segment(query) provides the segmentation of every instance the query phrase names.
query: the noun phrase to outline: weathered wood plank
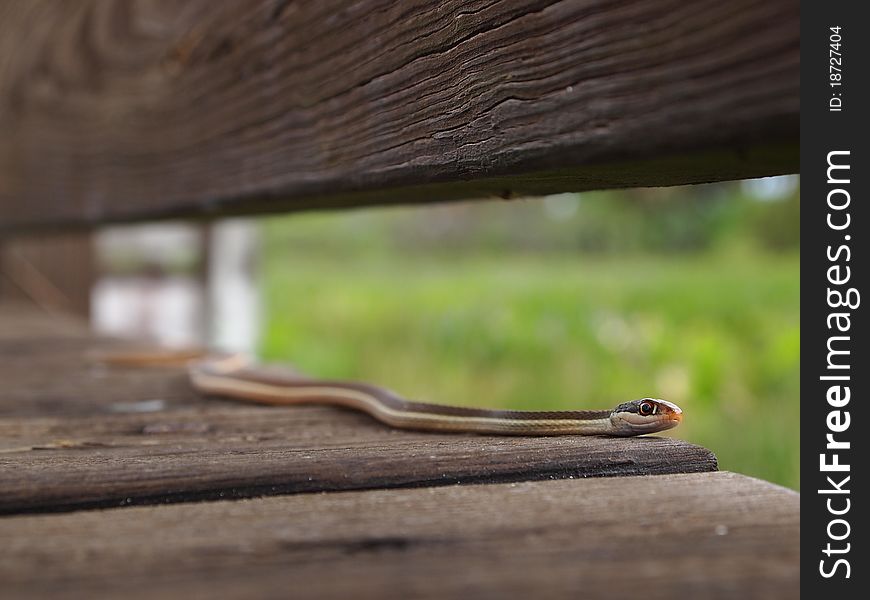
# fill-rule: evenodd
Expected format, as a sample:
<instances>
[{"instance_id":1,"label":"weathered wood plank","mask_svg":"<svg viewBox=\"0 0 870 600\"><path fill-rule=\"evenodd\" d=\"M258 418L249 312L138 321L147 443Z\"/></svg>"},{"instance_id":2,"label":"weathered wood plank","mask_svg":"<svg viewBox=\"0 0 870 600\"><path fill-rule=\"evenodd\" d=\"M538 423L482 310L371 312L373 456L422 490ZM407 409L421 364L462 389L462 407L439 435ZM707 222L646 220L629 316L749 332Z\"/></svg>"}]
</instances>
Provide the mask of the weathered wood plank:
<instances>
[{"instance_id":1,"label":"weathered wood plank","mask_svg":"<svg viewBox=\"0 0 870 600\"><path fill-rule=\"evenodd\" d=\"M120 344L88 336L76 320L64 320L20 307L0 305L0 504L0 512L9 513L314 491L597 476L707 471L716 470L716 458L710 451L673 438L616 439L581 437L531 438L413 433L393 430L357 413L325 407L274 408L201 397L190 388L182 369L105 368L94 363L87 353Z\"/></svg>"},{"instance_id":2,"label":"weathered wood plank","mask_svg":"<svg viewBox=\"0 0 870 600\"><path fill-rule=\"evenodd\" d=\"M628 3L599 0L451 0L444 2L371 0L314 2L193 0L181 6L156 0L59 2L34 0L0 3L0 229L11 231L37 226L72 225L184 215L209 215L477 197L503 197L619 186L666 185L797 172L799 132L799 4L794 0L699 0L644 0Z\"/></svg>"},{"instance_id":3,"label":"weathered wood plank","mask_svg":"<svg viewBox=\"0 0 870 600\"><path fill-rule=\"evenodd\" d=\"M5 560L0 561L0 580L11 597L136 597L187 598L193 597L398 598L739 598L790 599L799 597L799 494L743 475L716 473L544 482L291 496L238 502L194 504L0 519Z\"/></svg>"},{"instance_id":4,"label":"weathered wood plank","mask_svg":"<svg viewBox=\"0 0 870 600\"><path fill-rule=\"evenodd\" d=\"M0 419L0 513L68 510L83 508L319 491L586 477L707 471L716 470L716 458L710 451L675 439L652 437L623 439L574 436L554 438L521 438L425 434L395 431L353 412L310 407L287 409L206 406L194 410L63 419Z\"/></svg>"}]
</instances>

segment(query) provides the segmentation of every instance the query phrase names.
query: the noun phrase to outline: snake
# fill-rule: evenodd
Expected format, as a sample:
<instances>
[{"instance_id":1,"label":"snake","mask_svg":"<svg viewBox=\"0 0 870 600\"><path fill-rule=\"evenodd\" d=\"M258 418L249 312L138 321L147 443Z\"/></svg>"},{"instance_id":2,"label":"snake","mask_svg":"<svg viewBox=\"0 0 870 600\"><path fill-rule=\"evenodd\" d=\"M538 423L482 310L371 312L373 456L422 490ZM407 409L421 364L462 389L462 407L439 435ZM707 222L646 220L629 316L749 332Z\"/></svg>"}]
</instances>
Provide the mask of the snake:
<instances>
[{"instance_id":1,"label":"snake","mask_svg":"<svg viewBox=\"0 0 870 600\"><path fill-rule=\"evenodd\" d=\"M486 409L435 404L409 400L391 391L371 384L351 381L312 379L291 371L259 368L244 354L215 354L195 350L121 353L111 353L98 357L101 362L117 365L138 366L142 365L165 366L185 363L190 383L195 391L204 396L215 396L256 403L282 406L308 404L342 407L359 411L392 428L421 431L527 436L585 435L628 437L660 432L676 427L682 420L682 411L675 403L655 398L643 398L622 403L608 410L535 411Z\"/></svg>"}]
</instances>

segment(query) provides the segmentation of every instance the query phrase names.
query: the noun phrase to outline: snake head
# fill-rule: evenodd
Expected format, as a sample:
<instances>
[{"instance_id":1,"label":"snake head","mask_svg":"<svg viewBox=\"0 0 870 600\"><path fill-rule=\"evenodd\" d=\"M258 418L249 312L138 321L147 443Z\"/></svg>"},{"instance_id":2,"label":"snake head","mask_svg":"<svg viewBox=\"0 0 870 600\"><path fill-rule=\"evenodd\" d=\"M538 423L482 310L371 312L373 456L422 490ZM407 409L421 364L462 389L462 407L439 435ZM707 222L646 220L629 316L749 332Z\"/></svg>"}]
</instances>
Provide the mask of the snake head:
<instances>
[{"instance_id":1,"label":"snake head","mask_svg":"<svg viewBox=\"0 0 870 600\"><path fill-rule=\"evenodd\" d=\"M645 398L621 404L612 410L610 417L611 423L618 435L631 436L659 432L676 427L682 420L682 411L676 404L660 399Z\"/></svg>"}]
</instances>

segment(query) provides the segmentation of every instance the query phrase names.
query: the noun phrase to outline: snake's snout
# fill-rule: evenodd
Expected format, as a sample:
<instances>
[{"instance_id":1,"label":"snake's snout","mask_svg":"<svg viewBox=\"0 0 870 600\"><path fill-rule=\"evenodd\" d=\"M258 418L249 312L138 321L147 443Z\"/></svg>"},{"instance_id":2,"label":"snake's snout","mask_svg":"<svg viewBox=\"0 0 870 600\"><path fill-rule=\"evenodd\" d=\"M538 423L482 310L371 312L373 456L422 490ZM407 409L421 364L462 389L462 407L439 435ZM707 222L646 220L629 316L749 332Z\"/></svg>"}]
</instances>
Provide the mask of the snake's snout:
<instances>
[{"instance_id":1,"label":"snake's snout","mask_svg":"<svg viewBox=\"0 0 870 600\"><path fill-rule=\"evenodd\" d=\"M675 404L666 401L660 400L658 401L663 408L663 413L669 418L677 422L681 422L683 418L683 412L681 408Z\"/></svg>"},{"instance_id":2,"label":"snake's snout","mask_svg":"<svg viewBox=\"0 0 870 600\"><path fill-rule=\"evenodd\" d=\"M674 428L682 422L683 418L683 412L681 408L675 404L664 400L656 399L657 411L665 425L665 429Z\"/></svg>"}]
</instances>

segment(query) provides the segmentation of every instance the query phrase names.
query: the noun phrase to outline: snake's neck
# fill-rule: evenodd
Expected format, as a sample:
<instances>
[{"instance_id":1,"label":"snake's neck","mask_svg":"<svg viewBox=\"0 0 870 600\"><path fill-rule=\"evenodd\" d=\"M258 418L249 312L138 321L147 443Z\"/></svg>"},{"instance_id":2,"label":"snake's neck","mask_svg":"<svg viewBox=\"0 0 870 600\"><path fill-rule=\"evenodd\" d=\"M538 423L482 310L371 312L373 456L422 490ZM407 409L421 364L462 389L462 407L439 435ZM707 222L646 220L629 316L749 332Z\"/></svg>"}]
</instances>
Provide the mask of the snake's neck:
<instances>
[{"instance_id":1,"label":"snake's neck","mask_svg":"<svg viewBox=\"0 0 870 600\"><path fill-rule=\"evenodd\" d=\"M611 420L609 412L605 412L601 417L579 421L578 422L574 433L582 435L618 435Z\"/></svg>"}]
</instances>

